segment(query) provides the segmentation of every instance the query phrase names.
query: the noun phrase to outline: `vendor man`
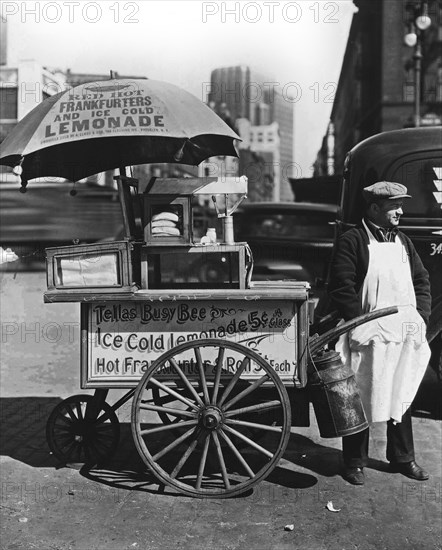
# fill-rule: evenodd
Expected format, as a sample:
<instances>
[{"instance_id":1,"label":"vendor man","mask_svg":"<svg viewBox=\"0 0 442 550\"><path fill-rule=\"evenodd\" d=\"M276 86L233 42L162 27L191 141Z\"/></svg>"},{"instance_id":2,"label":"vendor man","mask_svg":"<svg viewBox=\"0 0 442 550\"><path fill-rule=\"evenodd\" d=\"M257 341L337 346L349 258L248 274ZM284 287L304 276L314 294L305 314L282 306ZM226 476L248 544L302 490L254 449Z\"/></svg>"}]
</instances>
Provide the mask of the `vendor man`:
<instances>
[{"instance_id":1,"label":"vendor man","mask_svg":"<svg viewBox=\"0 0 442 550\"><path fill-rule=\"evenodd\" d=\"M404 200L410 197L405 186L398 183L381 181L363 189L366 209L361 225L344 233L338 241L332 265L329 292L332 304L346 321L371 311L392 306L398 306L398 313L366 323L342 336L336 346L346 364L350 364L354 372L368 421L372 423L387 421L387 455L392 471L399 472L414 480L426 480L429 476L415 461L410 406L425 372L430 356L430 350L425 337L431 306L430 287L428 274L410 239L398 229ZM368 461L369 428L363 431L343 438L344 478L353 485L364 485L364 468Z\"/></svg>"}]
</instances>

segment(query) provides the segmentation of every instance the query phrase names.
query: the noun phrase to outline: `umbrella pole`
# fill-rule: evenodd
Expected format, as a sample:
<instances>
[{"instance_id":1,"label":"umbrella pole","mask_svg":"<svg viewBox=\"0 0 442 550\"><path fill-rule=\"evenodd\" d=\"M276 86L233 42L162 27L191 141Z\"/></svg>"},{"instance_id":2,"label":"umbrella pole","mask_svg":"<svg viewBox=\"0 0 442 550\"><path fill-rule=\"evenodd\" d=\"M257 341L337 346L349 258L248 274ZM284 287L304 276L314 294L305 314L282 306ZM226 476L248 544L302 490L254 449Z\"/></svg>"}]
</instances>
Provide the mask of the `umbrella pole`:
<instances>
[{"instance_id":1,"label":"umbrella pole","mask_svg":"<svg viewBox=\"0 0 442 550\"><path fill-rule=\"evenodd\" d=\"M126 167L124 166L119 167L119 176L114 177L117 182L119 198L121 206L122 212L125 236L126 239L132 239L135 235L135 219L130 188L127 182Z\"/></svg>"}]
</instances>

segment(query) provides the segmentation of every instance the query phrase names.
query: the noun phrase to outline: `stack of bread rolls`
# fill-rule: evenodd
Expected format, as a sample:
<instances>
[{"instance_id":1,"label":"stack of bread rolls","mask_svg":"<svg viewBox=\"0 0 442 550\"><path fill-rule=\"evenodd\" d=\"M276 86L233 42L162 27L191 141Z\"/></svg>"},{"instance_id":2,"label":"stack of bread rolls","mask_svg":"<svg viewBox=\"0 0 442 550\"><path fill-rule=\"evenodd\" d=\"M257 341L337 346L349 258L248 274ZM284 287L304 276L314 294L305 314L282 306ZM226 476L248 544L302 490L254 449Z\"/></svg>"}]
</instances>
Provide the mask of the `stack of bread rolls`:
<instances>
[{"instance_id":1,"label":"stack of bread rolls","mask_svg":"<svg viewBox=\"0 0 442 550\"><path fill-rule=\"evenodd\" d=\"M179 216L173 212L165 211L153 215L150 223L151 233L152 236L180 236L181 232L178 226L179 222Z\"/></svg>"}]
</instances>

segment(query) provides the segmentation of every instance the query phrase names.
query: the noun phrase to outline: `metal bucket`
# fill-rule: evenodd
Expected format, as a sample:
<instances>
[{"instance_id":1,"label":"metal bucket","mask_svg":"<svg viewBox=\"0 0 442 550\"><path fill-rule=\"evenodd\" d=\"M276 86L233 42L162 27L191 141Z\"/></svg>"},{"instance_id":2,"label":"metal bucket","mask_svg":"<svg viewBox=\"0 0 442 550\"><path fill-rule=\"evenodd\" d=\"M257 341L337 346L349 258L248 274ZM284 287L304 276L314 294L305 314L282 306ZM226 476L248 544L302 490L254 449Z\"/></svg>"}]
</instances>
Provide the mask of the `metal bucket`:
<instances>
[{"instance_id":1,"label":"metal bucket","mask_svg":"<svg viewBox=\"0 0 442 550\"><path fill-rule=\"evenodd\" d=\"M312 401L321 437L326 438L340 437L355 434L369 427L353 372L350 367L346 367L342 362L340 354L334 351L328 351L321 354L315 355L309 365L308 387L311 401Z\"/></svg>"}]
</instances>

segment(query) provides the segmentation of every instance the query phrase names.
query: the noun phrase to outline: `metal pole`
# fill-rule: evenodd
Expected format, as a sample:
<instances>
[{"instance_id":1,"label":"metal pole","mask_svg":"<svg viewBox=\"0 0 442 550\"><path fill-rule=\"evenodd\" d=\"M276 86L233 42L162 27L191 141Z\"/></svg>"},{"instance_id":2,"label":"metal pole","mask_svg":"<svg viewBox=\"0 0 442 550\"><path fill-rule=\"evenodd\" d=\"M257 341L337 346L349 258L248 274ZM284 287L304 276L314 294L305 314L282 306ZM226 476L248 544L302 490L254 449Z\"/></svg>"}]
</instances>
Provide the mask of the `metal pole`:
<instances>
[{"instance_id":1,"label":"metal pole","mask_svg":"<svg viewBox=\"0 0 442 550\"><path fill-rule=\"evenodd\" d=\"M414 60L415 78L415 91L414 126L418 128L421 124L421 110L420 112L421 104L421 77L422 57L423 59L420 31L417 34L417 42L415 48Z\"/></svg>"},{"instance_id":2,"label":"metal pole","mask_svg":"<svg viewBox=\"0 0 442 550\"><path fill-rule=\"evenodd\" d=\"M131 228L131 223L129 218L128 209L128 200L126 184L123 180L126 176L126 168L123 166L119 168L120 177L117 179L117 183L118 191L122 213L124 229L125 234L125 238L130 239L132 235Z\"/></svg>"}]
</instances>

